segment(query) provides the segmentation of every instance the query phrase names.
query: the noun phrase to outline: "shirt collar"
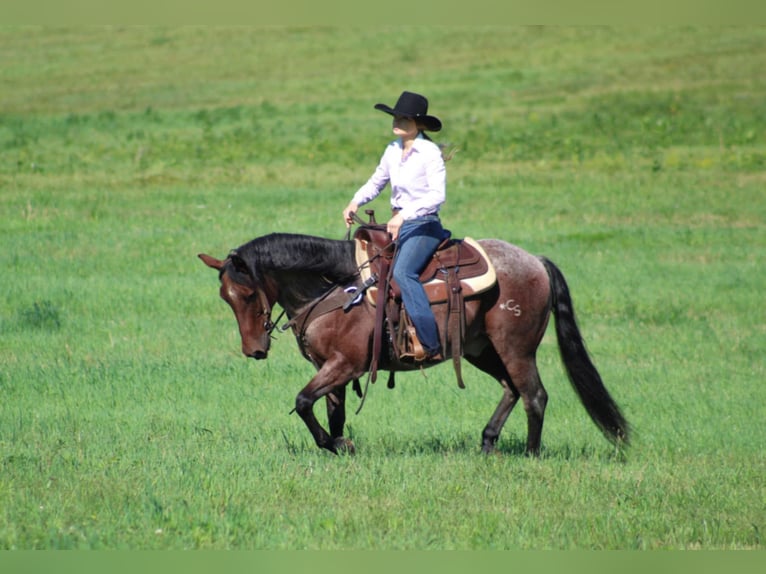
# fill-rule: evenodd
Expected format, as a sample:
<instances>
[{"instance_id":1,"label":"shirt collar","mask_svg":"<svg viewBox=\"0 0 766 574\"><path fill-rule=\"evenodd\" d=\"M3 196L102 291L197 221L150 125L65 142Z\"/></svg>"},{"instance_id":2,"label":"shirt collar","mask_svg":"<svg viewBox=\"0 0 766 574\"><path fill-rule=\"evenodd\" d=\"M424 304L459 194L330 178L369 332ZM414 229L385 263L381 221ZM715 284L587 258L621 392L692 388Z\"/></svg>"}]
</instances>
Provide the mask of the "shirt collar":
<instances>
[{"instance_id":1,"label":"shirt collar","mask_svg":"<svg viewBox=\"0 0 766 574\"><path fill-rule=\"evenodd\" d=\"M422 142L427 141L424 136L422 132L419 132L414 141L412 149L414 151L418 151L421 146L423 145ZM400 149L403 148L403 143L401 138L397 138L396 142Z\"/></svg>"}]
</instances>

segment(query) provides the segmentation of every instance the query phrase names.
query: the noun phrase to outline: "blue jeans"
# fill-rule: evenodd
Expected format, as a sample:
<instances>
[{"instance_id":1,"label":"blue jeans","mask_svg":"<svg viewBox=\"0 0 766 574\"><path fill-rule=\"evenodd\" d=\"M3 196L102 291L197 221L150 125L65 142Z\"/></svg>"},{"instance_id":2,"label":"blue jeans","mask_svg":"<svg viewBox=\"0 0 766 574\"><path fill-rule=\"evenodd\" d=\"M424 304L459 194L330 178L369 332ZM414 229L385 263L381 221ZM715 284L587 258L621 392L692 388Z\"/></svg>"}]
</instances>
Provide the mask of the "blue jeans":
<instances>
[{"instance_id":1,"label":"blue jeans","mask_svg":"<svg viewBox=\"0 0 766 574\"><path fill-rule=\"evenodd\" d=\"M393 276L400 288L405 309L415 328L417 336L427 353L431 354L441 351L438 328L425 291L419 280L419 275L428 263L439 244L448 236L437 215L430 215L403 222L397 241L397 249L393 269Z\"/></svg>"}]
</instances>

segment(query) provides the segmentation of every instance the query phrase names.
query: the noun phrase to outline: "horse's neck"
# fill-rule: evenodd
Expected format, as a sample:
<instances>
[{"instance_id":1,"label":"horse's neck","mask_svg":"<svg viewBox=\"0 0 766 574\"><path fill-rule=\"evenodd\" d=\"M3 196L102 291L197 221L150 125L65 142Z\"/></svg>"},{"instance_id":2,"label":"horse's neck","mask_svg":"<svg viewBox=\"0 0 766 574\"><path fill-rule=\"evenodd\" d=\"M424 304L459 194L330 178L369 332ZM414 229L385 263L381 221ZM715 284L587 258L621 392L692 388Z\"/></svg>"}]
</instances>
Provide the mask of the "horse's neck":
<instances>
[{"instance_id":1,"label":"horse's neck","mask_svg":"<svg viewBox=\"0 0 766 574\"><path fill-rule=\"evenodd\" d=\"M330 290L341 280L340 276L347 274L349 278L353 276L356 268L353 243L349 241L344 248L338 248L343 242L333 240L319 241L313 244L313 248L325 252L315 256L302 268L300 263L307 255L302 252L306 239L301 237L288 245L287 250L293 249L297 251L293 260L283 259L272 268L263 272L268 278L266 282L273 286L277 302L289 313L298 311ZM317 269L317 266L325 266L325 261L327 269ZM338 257L346 258L338 263Z\"/></svg>"},{"instance_id":2,"label":"horse's neck","mask_svg":"<svg viewBox=\"0 0 766 574\"><path fill-rule=\"evenodd\" d=\"M276 288L276 301L286 311L288 315L292 316L323 295L334 287L333 283L322 278L321 274L311 273L284 272L275 274L272 279Z\"/></svg>"}]
</instances>

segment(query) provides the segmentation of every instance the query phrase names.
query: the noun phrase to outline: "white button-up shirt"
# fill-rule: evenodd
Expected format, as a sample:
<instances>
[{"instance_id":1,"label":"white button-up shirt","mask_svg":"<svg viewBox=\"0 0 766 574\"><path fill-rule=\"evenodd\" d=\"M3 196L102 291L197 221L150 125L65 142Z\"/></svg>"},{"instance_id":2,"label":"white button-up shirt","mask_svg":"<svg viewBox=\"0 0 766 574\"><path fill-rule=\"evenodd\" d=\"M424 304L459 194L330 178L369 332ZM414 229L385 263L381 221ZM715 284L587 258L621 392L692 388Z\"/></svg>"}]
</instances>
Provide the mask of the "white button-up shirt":
<instances>
[{"instance_id":1,"label":"white button-up shirt","mask_svg":"<svg viewBox=\"0 0 766 574\"><path fill-rule=\"evenodd\" d=\"M446 170L440 147L420 134L415 140L408 156L402 159L403 149L401 139L394 140L387 146L375 171L368 181L357 191L353 198L353 202L360 206L371 201L380 194L387 184L391 184L391 208L399 211L405 221L418 217L437 213L446 198Z\"/></svg>"}]
</instances>

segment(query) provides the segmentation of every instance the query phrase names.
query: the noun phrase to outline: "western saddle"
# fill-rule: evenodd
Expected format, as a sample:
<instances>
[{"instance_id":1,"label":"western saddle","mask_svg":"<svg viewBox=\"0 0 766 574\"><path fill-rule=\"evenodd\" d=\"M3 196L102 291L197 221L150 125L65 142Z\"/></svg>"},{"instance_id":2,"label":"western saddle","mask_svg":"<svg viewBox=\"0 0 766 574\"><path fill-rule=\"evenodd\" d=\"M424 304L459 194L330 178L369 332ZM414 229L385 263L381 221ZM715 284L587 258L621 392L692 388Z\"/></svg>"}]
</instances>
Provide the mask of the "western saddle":
<instances>
[{"instance_id":1,"label":"western saddle","mask_svg":"<svg viewBox=\"0 0 766 574\"><path fill-rule=\"evenodd\" d=\"M376 380L384 338L388 335L390 361L395 365L421 361L425 354L401 301L401 292L391 272L395 255L395 246L384 224L377 224L373 210L366 210L369 220L365 222L355 216L359 226L355 231L356 255L362 282L352 301L357 302L364 295L376 309L370 374L372 382ZM420 274L420 279L431 304L447 304L446 325L440 328L442 348L450 351L459 387L464 388L460 363L465 333L465 298L490 289L496 282L495 270L481 246L472 238L456 239L449 237L439 245L430 262ZM393 369L390 369L388 387L394 387Z\"/></svg>"}]
</instances>

